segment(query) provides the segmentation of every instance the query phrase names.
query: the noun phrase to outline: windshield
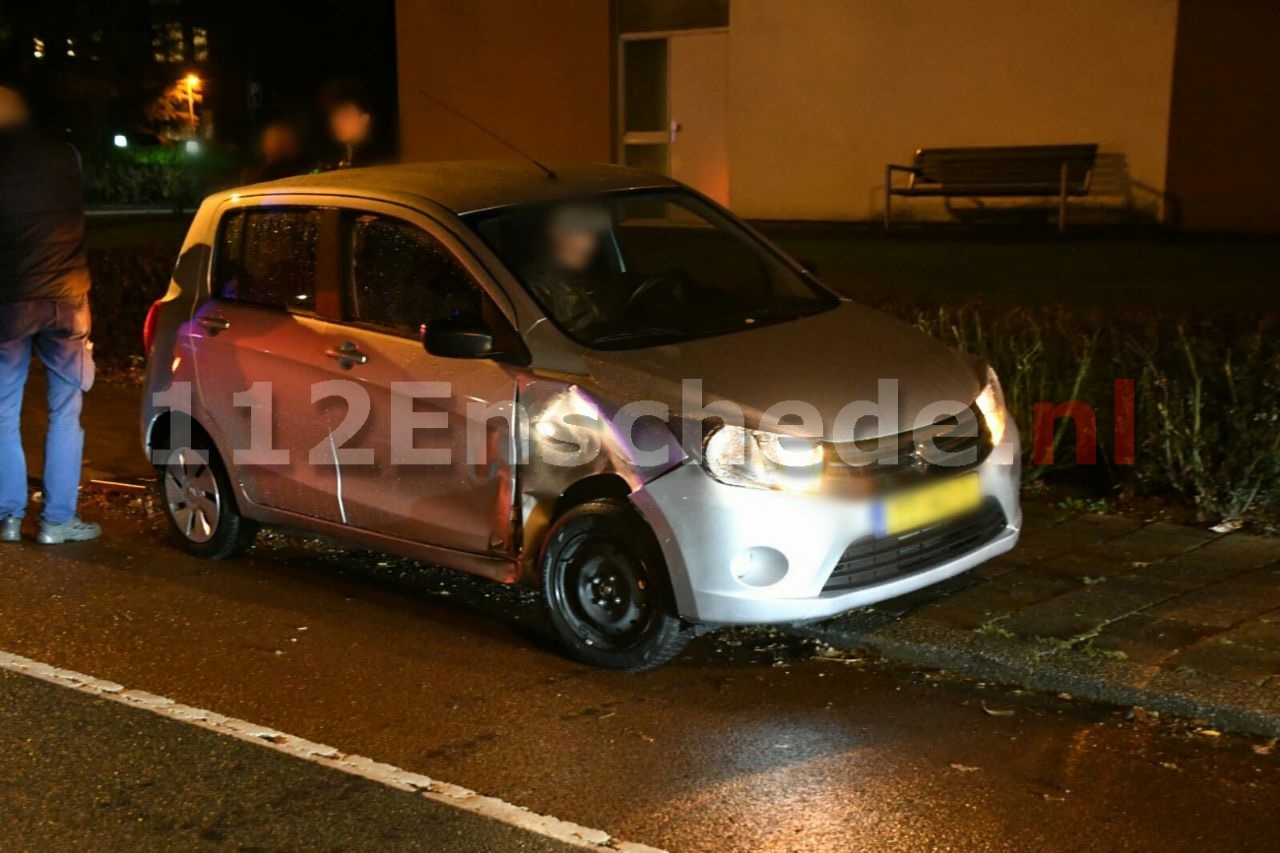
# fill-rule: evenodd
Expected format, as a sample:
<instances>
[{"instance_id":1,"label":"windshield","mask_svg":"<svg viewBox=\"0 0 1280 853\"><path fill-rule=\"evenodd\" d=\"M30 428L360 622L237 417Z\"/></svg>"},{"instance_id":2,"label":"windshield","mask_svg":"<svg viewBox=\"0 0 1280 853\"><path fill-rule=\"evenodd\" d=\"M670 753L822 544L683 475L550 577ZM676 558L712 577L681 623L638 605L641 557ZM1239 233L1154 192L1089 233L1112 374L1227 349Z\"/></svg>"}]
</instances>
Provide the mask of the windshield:
<instances>
[{"instance_id":1,"label":"windshield","mask_svg":"<svg viewBox=\"0 0 1280 853\"><path fill-rule=\"evenodd\" d=\"M559 328L582 345L606 349L634 348L734 332L832 309L839 299L791 266L733 220L686 191L665 191L616 194L492 211L467 217L467 222L497 254Z\"/></svg>"}]
</instances>

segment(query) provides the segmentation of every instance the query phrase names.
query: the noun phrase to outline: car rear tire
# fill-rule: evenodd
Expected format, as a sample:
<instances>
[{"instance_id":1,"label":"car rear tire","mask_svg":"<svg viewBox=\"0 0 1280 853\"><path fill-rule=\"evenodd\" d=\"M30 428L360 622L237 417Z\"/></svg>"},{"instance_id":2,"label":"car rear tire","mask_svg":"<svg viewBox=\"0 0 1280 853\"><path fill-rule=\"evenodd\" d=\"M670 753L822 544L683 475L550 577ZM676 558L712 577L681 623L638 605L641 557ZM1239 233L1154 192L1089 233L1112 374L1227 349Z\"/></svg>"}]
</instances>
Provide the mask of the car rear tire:
<instances>
[{"instance_id":1,"label":"car rear tire","mask_svg":"<svg viewBox=\"0 0 1280 853\"><path fill-rule=\"evenodd\" d=\"M592 666L627 671L643 671L663 665L679 654L691 638L693 630L676 615L667 570L656 537L634 508L624 501L613 499L593 500L571 508L555 521L544 542L541 561L543 584L553 626L568 655Z\"/></svg>"},{"instance_id":2,"label":"car rear tire","mask_svg":"<svg viewBox=\"0 0 1280 853\"><path fill-rule=\"evenodd\" d=\"M225 465L207 437L195 432L190 444L166 450L163 463L157 466L157 484L158 498L168 520L171 533L177 544L191 554L209 560L229 559L250 547L258 531L258 525L239 513Z\"/></svg>"}]
</instances>

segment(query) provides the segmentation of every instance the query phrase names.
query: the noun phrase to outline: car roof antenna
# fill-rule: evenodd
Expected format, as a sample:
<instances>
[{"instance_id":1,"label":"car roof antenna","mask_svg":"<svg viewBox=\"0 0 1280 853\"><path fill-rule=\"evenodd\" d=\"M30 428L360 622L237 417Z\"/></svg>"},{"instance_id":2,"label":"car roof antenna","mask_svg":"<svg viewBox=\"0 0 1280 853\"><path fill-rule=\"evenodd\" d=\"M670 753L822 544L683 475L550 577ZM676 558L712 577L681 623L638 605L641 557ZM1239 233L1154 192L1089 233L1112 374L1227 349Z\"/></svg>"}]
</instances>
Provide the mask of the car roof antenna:
<instances>
[{"instance_id":1,"label":"car roof antenna","mask_svg":"<svg viewBox=\"0 0 1280 853\"><path fill-rule=\"evenodd\" d=\"M418 87L417 93L457 117L478 129L542 171L551 180L557 180L558 176L556 172L489 128L483 125L468 115L437 97Z\"/></svg>"}]
</instances>

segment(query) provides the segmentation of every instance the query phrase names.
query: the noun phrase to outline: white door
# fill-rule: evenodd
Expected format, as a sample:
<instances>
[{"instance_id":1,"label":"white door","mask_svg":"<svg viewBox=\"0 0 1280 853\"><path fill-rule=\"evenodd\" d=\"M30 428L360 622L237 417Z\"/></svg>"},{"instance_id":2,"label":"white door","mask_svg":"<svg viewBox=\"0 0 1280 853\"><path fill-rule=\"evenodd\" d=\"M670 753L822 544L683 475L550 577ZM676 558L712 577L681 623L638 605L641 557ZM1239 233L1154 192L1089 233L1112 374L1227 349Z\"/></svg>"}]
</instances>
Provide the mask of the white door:
<instances>
[{"instance_id":1,"label":"white door","mask_svg":"<svg viewBox=\"0 0 1280 853\"><path fill-rule=\"evenodd\" d=\"M726 205L729 199L729 174L727 141L728 69L728 32L724 30L692 31L667 34L635 36L623 38L620 96L621 160L627 165L672 176Z\"/></svg>"},{"instance_id":2,"label":"white door","mask_svg":"<svg viewBox=\"0 0 1280 853\"><path fill-rule=\"evenodd\" d=\"M669 38L669 101L672 141L670 152L670 173L672 177L699 190L722 204L729 204L729 177L727 139L728 64L728 32L717 31L704 33L694 32L674 35Z\"/></svg>"}]
</instances>

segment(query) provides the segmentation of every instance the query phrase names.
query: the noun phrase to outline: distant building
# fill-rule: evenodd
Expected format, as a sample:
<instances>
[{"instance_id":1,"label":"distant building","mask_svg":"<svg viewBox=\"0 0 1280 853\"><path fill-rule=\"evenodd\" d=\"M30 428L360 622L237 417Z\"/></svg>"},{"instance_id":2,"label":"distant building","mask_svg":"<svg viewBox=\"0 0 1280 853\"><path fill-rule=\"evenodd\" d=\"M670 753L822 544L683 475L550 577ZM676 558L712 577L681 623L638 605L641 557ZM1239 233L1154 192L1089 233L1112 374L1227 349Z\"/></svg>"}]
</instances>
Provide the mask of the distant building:
<instances>
[{"instance_id":1,"label":"distant building","mask_svg":"<svg viewBox=\"0 0 1280 853\"><path fill-rule=\"evenodd\" d=\"M209 39L207 22L198 17L199 11L190 0L149 0L152 59L155 63L185 69L208 62L209 56Z\"/></svg>"},{"instance_id":2,"label":"distant building","mask_svg":"<svg viewBox=\"0 0 1280 853\"><path fill-rule=\"evenodd\" d=\"M397 0L401 149L412 159L511 155L484 135L437 108L416 92L425 89L541 157L624 162L686 180L748 216L773 219L868 220L880 215L885 164L908 161L917 147L1097 143L1101 152L1094 197L1075 203L1088 213L1176 222L1193 229L1280 231L1280 125L1273 113L1280 100L1280 54L1272 42L1280 27L1280 3L1264 0L1078 0L1067 3L985 0L551 0L521 3L504 0ZM903 216L937 219L948 215L942 203L913 198L902 202Z\"/></svg>"},{"instance_id":3,"label":"distant building","mask_svg":"<svg viewBox=\"0 0 1280 853\"><path fill-rule=\"evenodd\" d=\"M17 4L0 4L0 77L25 89L42 112L41 119L51 126L64 128L86 153L109 146L118 134L127 138L152 135L144 116L155 102L190 73L205 79L210 65L209 0L44 0ZM194 101L207 127L211 118L201 88Z\"/></svg>"},{"instance_id":4,"label":"distant building","mask_svg":"<svg viewBox=\"0 0 1280 853\"><path fill-rule=\"evenodd\" d=\"M284 115L301 120L319 112L319 93L332 78L357 79L368 86L383 132L393 134L396 90L394 0L329 1L306 4L239 0L0 0L0 84L15 84L27 92L47 126L65 130L88 157L113 155L117 136L133 145L189 133L185 80L191 76L199 133L221 147L250 152L262 122Z\"/></svg>"}]
</instances>

